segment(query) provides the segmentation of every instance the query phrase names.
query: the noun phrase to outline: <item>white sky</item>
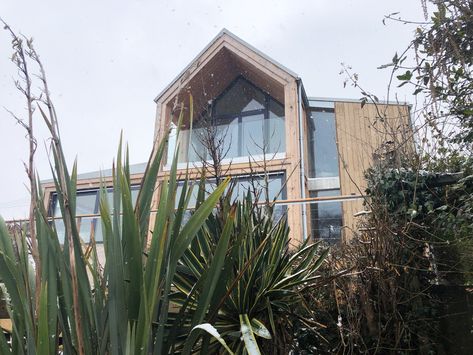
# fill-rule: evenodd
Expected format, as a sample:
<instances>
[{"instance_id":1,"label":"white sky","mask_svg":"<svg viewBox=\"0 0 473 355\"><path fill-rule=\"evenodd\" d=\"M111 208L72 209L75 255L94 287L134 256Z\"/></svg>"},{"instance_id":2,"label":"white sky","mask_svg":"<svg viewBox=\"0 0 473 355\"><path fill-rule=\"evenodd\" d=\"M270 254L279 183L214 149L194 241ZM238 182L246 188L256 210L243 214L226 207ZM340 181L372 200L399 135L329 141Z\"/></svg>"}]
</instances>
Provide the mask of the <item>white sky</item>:
<instances>
[{"instance_id":1,"label":"white sky","mask_svg":"<svg viewBox=\"0 0 473 355\"><path fill-rule=\"evenodd\" d=\"M382 1L378 0L297 0L277 1L236 0L166 1L159 0L99 1L84 0L79 2L43 0L39 1L1 0L0 15L15 30L32 38L46 68L51 92L59 117L64 148L71 165L77 155L79 172L109 168L115 155L121 129L130 147L131 163L146 162L152 146L155 111L154 98L214 37L224 27L299 75L309 96L360 98L359 90L343 86L344 77L339 74L342 62L351 65L366 89L375 92L381 100L385 96L389 73L375 68L390 61L396 51L402 51L412 38L413 27L391 22L384 26L382 20L384 15L395 12L408 19L423 20L421 0ZM17 72L8 58L11 54L10 39L6 31L0 31L0 213L5 219L26 217L29 201L23 164L28 158L26 134L2 107L24 116L24 103L13 84ZM37 168L42 179L51 178L46 150L45 131L38 115L36 124L39 142ZM400 100L413 101L405 92Z\"/></svg>"}]
</instances>

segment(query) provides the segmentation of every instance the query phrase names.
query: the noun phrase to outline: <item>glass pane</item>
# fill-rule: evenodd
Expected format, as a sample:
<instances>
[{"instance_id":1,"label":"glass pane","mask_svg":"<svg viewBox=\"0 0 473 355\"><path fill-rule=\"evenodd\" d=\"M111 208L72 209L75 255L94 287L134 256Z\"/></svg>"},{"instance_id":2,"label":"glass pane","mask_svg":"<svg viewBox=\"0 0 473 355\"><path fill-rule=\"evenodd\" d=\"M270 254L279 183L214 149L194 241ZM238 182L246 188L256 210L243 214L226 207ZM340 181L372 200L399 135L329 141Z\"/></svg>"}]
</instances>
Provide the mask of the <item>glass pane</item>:
<instances>
[{"instance_id":1,"label":"glass pane","mask_svg":"<svg viewBox=\"0 0 473 355\"><path fill-rule=\"evenodd\" d=\"M266 196L265 181L263 176L255 176L252 181L250 177L237 178L235 179L233 193L232 198L242 200L250 193L253 200L255 198L254 189L256 189L256 193L258 194L260 203L266 201ZM273 174L268 177L268 187L269 201L285 199L285 188L281 191L284 179L284 174Z\"/></svg>"},{"instance_id":2,"label":"glass pane","mask_svg":"<svg viewBox=\"0 0 473 355\"><path fill-rule=\"evenodd\" d=\"M82 192L78 190L76 203L77 207L77 224L80 236L85 242L89 242L91 234L93 231L96 242L103 242L103 237L101 224L101 220L99 216L95 216L81 217L81 215L95 214L99 214L99 208L97 199L99 198L99 189ZM65 231L64 223L62 219L55 219L54 221L60 243L64 243ZM133 206L135 206L139 192L140 187L139 185L131 186L131 195ZM107 199L111 212L113 213L113 188L107 188ZM61 217L61 212L56 198L54 195L54 205L52 211L52 215L55 217Z\"/></svg>"},{"instance_id":3,"label":"glass pane","mask_svg":"<svg viewBox=\"0 0 473 355\"><path fill-rule=\"evenodd\" d=\"M310 205L311 211L311 223L312 235L314 239L322 239L331 244L339 242L341 237L342 217L342 202L317 202ZM310 197L317 197L340 196L340 190L336 190L314 191L310 192Z\"/></svg>"},{"instance_id":4,"label":"glass pane","mask_svg":"<svg viewBox=\"0 0 473 355\"><path fill-rule=\"evenodd\" d=\"M339 176L338 155L336 140L335 116L333 111L312 111L308 120L309 170L310 177L334 177Z\"/></svg>"},{"instance_id":5,"label":"glass pane","mask_svg":"<svg viewBox=\"0 0 473 355\"><path fill-rule=\"evenodd\" d=\"M188 208L192 208L195 207L199 190L199 183L198 181L193 184L191 195L191 196L189 200ZM183 183L179 183L176 191L175 208L177 209L179 205L179 203L183 189ZM189 183L188 188L190 189L193 183Z\"/></svg>"},{"instance_id":6,"label":"glass pane","mask_svg":"<svg viewBox=\"0 0 473 355\"><path fill-rule=\"evenodd\" d=\"M265 95L258 89L243 79L238 79L228 90L228 91L221 96L216 102L215 107L215 115L236 115L244 112L261 109L264 109Z\"/></svg>"},{"instance_id":7,"label":"glass pane","mask_svg":"<svg viewBox=\"0 0 473 355\"><path fill-rule=\"evenodd\" d=\"M85 242L89 242L92 229L92 221L96 218L90 217L80 217L81 215L96 214L96 209L97 191L88 191L84 192L78 191L76 199L76 216L79 216L76 220L80 236ZM65 226L62 219L55 219L54 221L60 243L64 243L65 237ZM55 199L53 213L53 217L61 217L61 212L56 197Z\"/></svg>"},{"instance_id":8,"label":"glass pane","mask_svg":"<svg viewBox=\"0 0 473 355\"><path fill-rule=\"evenodd\" d=\"M193 148L189 148L189 142L190 130L184 129L180 131L178 138L171 136L172 130L169 137L168 150L166 164L171 167L174 158L175 150L177 143L179 146L179 150L177 154L178 163L186 163L188 160L188 149L190 152Z\"/></svg>"},{"instance_id":9,"label":"glass pane","mask_svg":"<svg viewBox=\"0 0 473 355\"><path fill-rule=\"evenodd\" d=\"M83 217L85 218L78 218L77 221L78 228L79 230L79 234L82 240L86 243L90 242L91 233L94 227L92 223L95 218L87 217Z\"/></svg>"},{"instance_id":10,"label":"glass pane","mask_svg":"<svg viewBox=\"0 0 473 355\"><path fill-rule=\"evenodd\" d=\"M252 196L252 198L254 198L253 193L253 188L252 188L250 180L246 178L237 178L234 186L232 198L234 199L243 200L248 194L249 192Z\"/></svg>"},{"instance_id":11,"label":"glass pane","mask_svg":"<svg viewBox=\"0 0 473 355\"><path fill-rule=\"evenodd\" d=\"M172 122L171 121L170 127L170 131L168 140L167 153L167 164L170 165L172 164L172 161L174 157L174 154L178 138L177 134L177 126ZM178 139L180 140L182 136Z\"/></svg>"},{"instance_id":12,"label":"glass pane","mask_svg":"<svg viewBox=\"0 0 473 355\"><path fill-rule=\"evenodd\" d=\"M138 196L140 190L140 186L136 185L131 187L131 197L133 206L136 206L136 204Z\"/></svg>"},{"instance_id":13,"label":"glass pane","mask_svg":"<svg viewBox=\"0 0 473 355\"><path fill-rule=\"evenodd\" d=\"M54 224L56 229L59 241L61 244L64 243L65 233L65 226L63 220L64 219L58 218L59 219L54 218L53 221ZM62 216L56 192L52 197L53 204L51 214L54 217L62 217Z\"/></svg>"},{"instance_id":14,"label":"glass pane","mask_svg":"<svg viewBox=\"0 0 473 355\"><path fill-rule=\"evenodd\" d=\"M101 218L97 218L93 220L94 226L94 237L96 242L103 242L103 234L102 229Z\"/></svg>"},{"instance_id":15,"label":"glass pane","mask_svg":"<svg viewBox=\"0 0 473 355\"><path fill-rule=\"evenodd\" d=\"M270 107L268 123L268 152L270 153L285 152L285 134L284 111L284 107L273 100L270 100Z\"/></svg>"},{"instance_id":16,"label":"glass pane","mask_svg":"<svg viewBox=\"0 0 473 355\"><path fill-rule=\"evenodd\" d=\"M284 199L286 199L286 192L285 187L281 190L282 187L284 182L284 176L285 175L281 174L280 175L270 176L268 189L269 199L271 201L275 199L279 200Z\"/></svg>"},{"instance_id":17,"label":"glass pane","mask_svg":"<svg viewBox=\"0 0 473 355\"><path fill-rule=\"evenodd\" d=\"M223 158L246 157L252 155L257 156L262 154L264 144L268 153L285 152L285 139L284 106L273 100L265 93L241 77L231 85L214 103L211 117L206 116L207 122L212 124L216 130L215 143L222 151ZM188 129L182 131L178 141L181 148L179 155L179 162L195 162L203 159L208 160L209 154L206 144L202 144L202 137L207 135L207 129L202 126L202 118L196 122L191 135Z\"/></svg>"},{"instance_id":18,"label":"glass pane","mask_svg":"<svg viewBox=\"0 0 473 355\"><path fill-rule=\"evenodd\" d=\"M204 143L206 139L206 128L193 128L191 136L191 139L188 154L188 162L198 162L207 159L207 148Z\"/></svg>"},{"instance_id":19,"label":"glass pane","mask_svg":"<svg viewBox=\"0 0 473 355\"><path fill-rule=\"evenodd\" d=\"M78 216L86 214L92 214L96 212L97 192L97 191L86 192L82 192L78 191L77 193L76 204L76 215Z\"/></svg>"},{"instance_id":20,"label":"glass pane","mask_svg":"<svg viewBox=\"0 0 473 355\"><path fill-rule=\"evenodd\" d=\"M260 199L263 201L265 197L264 180L263 176L255 176L252 185L250 177L234 178L233 183L234 183L233 196L234 199L243 199L249 192L253 193L253 186L260 191ZM268 177L268 184L269 200L272 201L277 197L278 200L286 198L286 194L285 187L282 192L280 192L284 181L284 174L280 173L281 174L273 174ZM196 202L199 187L197 182L196 182L193 189L191 198L189 203L189 207L194 207ZM177 188L175 208L177 208L182 191L183 183L179 183ZM215 183L210 181L205 184L206 194L208 194L215 190Z\"/></svg>"},{"instance_id":21,"label":"glass pane","mask_svg":"<svg viewBox=\"0 0 473 355\"><path fill-rule=\"evenodd\" d=\"M259 115L245 116L242 119L242 149L241 156L248 156L261 155L263 152L263 147L265 143L264 132L264 114L257 114Z\"/></svg>"},{"instance_id":22,"label":"glass pane","mask_svg":"<svg viewBox=\"0 0 473 355\"><path fill-rule=\"evenodd\" d=\"M216 138L217 142L222 141L223 145L222 150L224 158L234 158L240 156L239 151L240 142L238 118L232 118L230 119L218 119L217 126L217 131Z\"/></svg>"},{"instance_id":23,"label":"glass pane","mask_svg":"<svg viewBox=\"0 0 473 355\"><path fill-rule=\"evenodd\" d=\"M65 239L65 227L63 219L55 219L54 222L58 237L60 243L63 244Z\"/></svg>"}]
</instances>

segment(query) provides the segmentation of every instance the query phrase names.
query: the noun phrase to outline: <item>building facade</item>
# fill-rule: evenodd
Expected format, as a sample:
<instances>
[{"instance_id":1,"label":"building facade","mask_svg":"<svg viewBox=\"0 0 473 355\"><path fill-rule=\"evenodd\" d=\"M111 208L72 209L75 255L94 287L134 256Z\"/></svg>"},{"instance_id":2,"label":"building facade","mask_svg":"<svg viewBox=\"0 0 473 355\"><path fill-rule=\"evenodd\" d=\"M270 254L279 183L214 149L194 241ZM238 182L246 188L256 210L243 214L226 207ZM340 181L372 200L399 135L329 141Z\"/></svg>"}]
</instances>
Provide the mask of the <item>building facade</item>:
<instances>
[{"instance_id":1,"label":"building facade","mask_svg":"<svg viewBox=\"0 0 473 355\"><path fill-rule=\"evenodd\" d=\"M291 242L296 246L307 238L322 239L334 243L350 239L356 231L356 213L363 209L364 173L378 158L390 153L390 149L402 142L412 145L409 105L396 103L360 104L360 100L314 98L307 95L300 77L260 52L228 31L223 29L210 43L156 98L155 145L169 132L168 157L159 172L158 184L169 172L171 159L179 145L177 156L179 172L183 174L189 169L191 177L199 179L202 170L218 160L221 175L234 177L236 193L241 196L247 192L250 185L268 183L268 189L262 189L261 199L275 200L277 211L286 213L291 230ZM79 175L77 203L81 235L87 240L93 234L100 241L100 229L97 216L100 174ZM140 179L144 171L144 164L138 164L131 175L138 192ZM51 196L51 214L58 214L54 199L54 186L45 182L44 187ZM215 178L210 175L207 189L211 189ZM156 188L155 205L160 198ZM105 171L101 174L110 183Z\"/></svg>"}]
</instances>

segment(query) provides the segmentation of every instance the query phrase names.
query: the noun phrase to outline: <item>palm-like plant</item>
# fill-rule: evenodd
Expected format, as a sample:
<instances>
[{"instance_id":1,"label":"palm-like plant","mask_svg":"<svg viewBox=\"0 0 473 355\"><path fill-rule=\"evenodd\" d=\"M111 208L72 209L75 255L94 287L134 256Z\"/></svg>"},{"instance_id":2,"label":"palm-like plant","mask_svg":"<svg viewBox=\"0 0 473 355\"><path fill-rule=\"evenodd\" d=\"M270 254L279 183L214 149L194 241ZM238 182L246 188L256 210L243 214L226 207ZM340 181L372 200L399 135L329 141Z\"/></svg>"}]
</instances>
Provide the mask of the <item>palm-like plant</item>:
<instances>
[{"instance_id":1,"label":"palm-like plant","mask_svg":"<svg viewBox=\"0 0 473 355\"><path fill-rule=\"evenodd\" d=\"M218 210L225 216L236 214L234 219L223 218L217 214L210 215L207 221L184 254L174 281L177 290L172 296L172 301L179 305L170 325L174 329L187 329L182 326L193 327L202 322L208 322L215 326L230 347L238 353L242 353L247 349L249 341L256 338L261 347L272 353L287 353L291 346L292 335L291 326L295 311L304 307L302 294L304 290L314 285L320 276L316 273L326 256L327 250L318 255L318 244L304 244L300 250L291 252L289 248L289 231L285 217L275 222L272 217L273 207L267 206L260 207L252 201L249 193L246 200L232 206L229 202L230 191L224 200L226 205ZM205 335L200 344L203 354L222 345ZM216 271L219 275L218 283L212 284L198 282ZM198 333L194 333L183 348L185 354L192 343L197 340ZM210 299L210 306L207 313L200 306L203 299ZM221 259L220 251L226 247L225 260ZM243 329L250 330L249 334L245 334ZM181 334L175 333L176 338ZM245 341L241 342L241 336Z\"/></svg>"}]
</instances>

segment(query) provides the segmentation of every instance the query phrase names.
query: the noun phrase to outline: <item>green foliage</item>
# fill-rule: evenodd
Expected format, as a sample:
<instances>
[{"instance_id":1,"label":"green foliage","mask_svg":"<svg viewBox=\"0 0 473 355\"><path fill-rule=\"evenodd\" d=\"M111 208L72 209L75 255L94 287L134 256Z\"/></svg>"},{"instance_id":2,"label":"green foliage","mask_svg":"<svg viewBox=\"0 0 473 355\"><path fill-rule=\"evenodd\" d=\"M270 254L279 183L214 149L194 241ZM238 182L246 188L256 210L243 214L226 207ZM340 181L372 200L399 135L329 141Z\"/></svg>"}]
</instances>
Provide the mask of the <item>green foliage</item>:
<instances>
[{"instance_id":1,"label":"green foliage","mask_svg":"<svg viewBox=\"0 0 473 355\"><path fill-rule=\"evenodd\" d=\"M272 207L255 207L249 196L246 200L231 207L226 197L222 215L210 216L207 222L184 255L175 280L176 291L171 298L177 306L172 329L180 329L183 334L175 334L175 337L184 336L189 332L182 326L187 324L190 328L204 321L213 324L221 335L236 353L244 353L245 346L240 339L242 335L246 342L251 342L254 333L257 344L268 353L287 353L291 347L293 335L293 323L296 310L301 317L308 313L304 308L303 295L321 279L317 271L327 254L328 249L319 254L317 244L304 244L298 252L291 253L289 249L289 232L285 218L275 222L272 217ZM220 344L214 341L203 340L202 351L206 353ZM199 282L206 275L213 275L217 282ZM225 264L218 258L220 250L226 250ZM234 219L223 218L228 212L235 215ZM244 330L250 332L245 335Z\"/></svg>"},{"instance_id":2,"label":"green foliage","mask_svg":"<svg viewBox=\"0 0 473 355\"><path fill-rule=\"evenodd\" d=\"M443 353L449 346L441 333L447 319L456 319L454 314L450 314L448 301L444 296L445 289L471 284L472 266L471 250L473 250L472 229L473 224L472 203L473 190L471 160L458 156L451 160L456 163L449 166L446 161L431 164L432 172L406 168L395 169L386 164L380 164L369 170L366 175L368 184L365 207L368 212L360 223L356 236L349 244L331 253L332 263L337 271L352 270L351 278L340 277L334 280L334 293L324 290L326 296L316 295L311 302L327 312L318 312L317 320L327 324L327 328L320 331L327 340L327 345L308 335L305 326L298 329L300 341L306 344L306 350L346 353L402 353L410 349L423 353ZM460 336L468 340L469 328Z\"/></svg>"},{"instance_id":3,"label":"green foliage","mask_svg":"<svg viewBox=\"0 0 473 355\"><path fill-rule=\"evenodd\" d=\"M104 240L105 264L102 272L97 255L97 245L91 244L86 255L74 222L67 226L64 246L60 245L58 236L53 224L48 221L46 211L40 206L36 214L36 219L41 266L41 285L34 285L34 267L29 259L25 234L14 237L8 233L4 223L0 221L0 276L4 283L10 303L9 311L13 324L11 352L15 354L54 353L61 348L67 353L123 353L146 354L152 349L161 349L166 340L164 329L167 320L169 291L180 258L212 211L225 188L227 181L205 200L186 223L181 223L174 211L177 183L175 163L169 179L161 184L160 202L154 218L154 226L150 227L150 209L152 189L143 189L139 195L136 210L132 208L128 157L122 165L120 148L114 175L114 190L113 207L108 206L104 189L100 206ZM70 177L64 164L57 164L64 159L61 149L53 149L56 164L55 179L59 202L63 215L75 220L75 170ZM160 163L165 145L163 140L149 164L143 186L154 186L156 182L156 170ZM36 300L33 292L35 287L41 287L40 299ZM187 209L186 200L181 200L177 208L181 211ZM147 233L151 228L152 232L149 249L147 245ZM38 205L45 206L40 195ZM2 346L6 346L3 337Z\"/></svg>"},{"instance_id":4,"label":"green foliage","mask_svg":"<svg viewBox=\"0 0 473 355\"><path fill-rule=\"evenodd\" d=\"M454 133L454 141L470 148L473 141L473 51L471 44L473 40L473 3L469 0L454 0L438 1L430 0L437 11L434 12L430 22L424 25L417 27L412 44L416 51L417 59L417 65L397 77L401 82L400 87L410 82L415 88L414 95L422 93L428 97L432 103L440 105L440 112L428 112L426 113L440 125L446 119L454 119L459 122L460 128Z\"/></svg>"},{"instance_id":5,"label":"green foliage","mask_svg":"<svg viewBox=\"0 0 473 355\"><path fill-rule=\"evenodd\" d=\"M421 171L417 171L410 169L389 169L378 166L367 171L368 185L367 191L373 204L385 207L388 213L396 217L393 222L396 228L410 222L420 228L419 232L423 235L422 239L428 242L435 242L456 241L471 237L473 230L473 188L472 159L457 159L452 170L461 169L459 173L440 173ZM436 169L445 168L445 162L440 161ZM422 233L420 229L429 227L429 233Z\"/></svg>"},{"instance_id":6,"label":"green foliage","mask_svg":"<svg viewBox=\"0 0 473 355\"><path fill-rule=\"evenodd\" d=\"M404 225L407 221L412 220L422 221L431 212L443 205L442 196L442 187L438 186L439 175L422 171L416 171L409 169L402 169L386 168L381 166L377 166L367 171L366 176L368 182L368 186L366 192L370 197L370 201L375 205L383 206L389 214L396 217L393 222L396 227Z\"/></svg>"},{"instance_id":7,"label":"green foliage","mask_svg":"<svg viewBox=\"0 0 473 355\"><path fill-rule=\"evenodd\" d=\"M104 239L105 263L102 268L96 243L85 246L81 241L75 223L67 224L64 245L60 244L54 224L50 222L41 195L36 214L37 233L41 266L40 285L35 285L34 268L38 269L29 258L26 234L11 236L0 220L0 277L4 283L9 303L8 310L13 323L12 347L0 336L1 353L28 354L56 353L61 350L69 354L130 354L167 353L217 350L226 343L238 353L257 354L260 348L283 353L287 351L292 334L292 320L295 309L304 307L301 294L319 279L316 273L327 253L317 256L317 244L305 245L293 255L289 251L289 232L285 218L273 222L271 207L260 207L252 202L250 196L242 203L230 204L231 190L224 196L225 205L216 212L212 212L227 187L228 179L207 197L201 192L195 211L186 219L183 212L187 210L193 187L185 180L181 195L177 197L177 165L175 160L168 179L160 184L160 198L154 217L150 208L159 164L166 146L164 140L153 155L145 174L141 191L135 209L131 201L128 153L122 159L121 146L113 173L114 190L112 207L107 201L105 187L101 193L100 212ZM54 178L63 215L75 222L75 194L76 168L70 176L63 162L62 151L56 147L53 151L56 163ZM222 339L205 336L200 325L205 322L213 324ZM35 287L40 287L39 299L35 298ZM203 178L198 190L203 191L205 187ZM142 230L151 231L150 239Z\"/></svg>"}]
</instances>

